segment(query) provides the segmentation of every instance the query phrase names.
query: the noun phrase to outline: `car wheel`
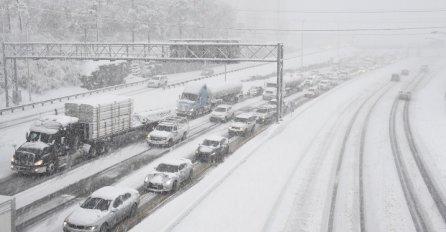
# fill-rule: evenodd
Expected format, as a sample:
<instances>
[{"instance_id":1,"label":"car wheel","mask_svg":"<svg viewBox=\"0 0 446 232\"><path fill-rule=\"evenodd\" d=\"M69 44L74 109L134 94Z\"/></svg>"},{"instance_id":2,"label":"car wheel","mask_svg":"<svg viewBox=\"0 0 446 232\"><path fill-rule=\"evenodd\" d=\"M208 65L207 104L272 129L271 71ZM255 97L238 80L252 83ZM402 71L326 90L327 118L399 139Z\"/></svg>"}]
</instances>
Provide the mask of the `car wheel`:
<instances>
[{"instance_id":1,"label":"car wheel","mask_svg":"<svg viewBox=\"0 0 446 232\"><path fill-rule=\"evenodd\" d=\"M100 232L108 232L109 231L108 226L105 222L101 227L100 230Z\"/></svg>"},{"instance_id":2,"label":"car wheel","mask_svg":"<svg viewBox=\"0 0 446 232\"><path fill-rule=\"evenodd\" d=\"M189 173L188 180L190 183L192 181L193 171L192 169Z\"/></svg>"},{"instance_id":3,"label":"car wheel","mask_svg":"<svg viewBox=\"0 0 446 232\"><path fill-rule=\"evenodd\" d=\"M173 140L171 139L169 139L168 143L168 147L172 147L173 145Z\"/></svg>"},{"instance_id":4,"label":"car wheel","mask_svg":"<svg viewBox=\"0 0 446 232\"><path fill-rule=\"evenodd\" d=\"M47 173L48 175L52 175L55 171L55 167L54 163L50 163L49 165L48 163L47 169Z\"/></svg>"},{"instance_id":5,"label":"car wheel","mask_svg":"<svg viewBox=\"0 0 446 232\"><path fill-rule=\"evenodd\" d=\"M91 147L89 151L89 157L91 158L95 158L97 155L97 149L95 147Z\"/></svg>"},{"instance_id":6,"label":"car wheel","mask_svg":"<svg viewBox=\"0 0 446 232\"><path fill-rule=\"evenodd\" d=\"M134 204L133 205L130 212L128 217L130 218L131 217L135 215L137 211L137 206L138 205Z\"/></svg>"},{"instance_id":7,"label":"car wheel","mask_svg":"<svg viewBox=\"0 0 446 232\"><path fill-rule=\"evenodd\" d=\"M177 181L174 181L173 185L172 183L172 187L171 192L174 193L178 190L178 185Z\"/></svg>"},{"instance_id":8,"label":"car wheel","mask_svg":"<svg viewBox=\"0 0 446 232\"><path fill-rule=\"evenodd\" d=\"M182 137L181 139L182 141L186 140L187 136L187 133L185 132Z\"/></svg>"}]
</instances>

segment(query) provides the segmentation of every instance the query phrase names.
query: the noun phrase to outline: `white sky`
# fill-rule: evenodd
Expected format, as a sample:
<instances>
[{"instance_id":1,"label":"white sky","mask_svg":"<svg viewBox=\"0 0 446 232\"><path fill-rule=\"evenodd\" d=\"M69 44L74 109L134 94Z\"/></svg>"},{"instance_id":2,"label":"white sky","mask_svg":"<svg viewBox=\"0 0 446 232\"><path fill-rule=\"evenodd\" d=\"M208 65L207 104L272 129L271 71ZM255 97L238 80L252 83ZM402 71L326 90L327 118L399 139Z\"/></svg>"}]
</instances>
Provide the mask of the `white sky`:
<instances>
[{"instance_id":1,"label":"white sky","mask_svg":"<svg viewBox=\"0 0 446 232\"><path fill-rule=\"evenodd\" d=\"M305 29L327 29L376 28L421 27L442 26L446 26L446 0L304 0L219 0L227 3L236 9L238 19L241 24L237 27L248 28L269 28L292 29L301 29L303 20ZM256 33L255 38L286 41L297 41L299 37L299 32L260 32L246 32L245 34L251 33ZM446 32L446 29L407 31L397 31L392 33L419 34L417 35L409 35L408 40L418 36L425 40L426 33L428 37L431 31L442 31ZM317 12L374 11L412 11L414 10L433 10L434 12L403 12L380 13L307 13L317 11ZM327 33L321 36L333 36L334 32L329 35ZM388 39L393 36L382 36L380 37ZM319 40L322 33L316 33ZM340 36L349 36L347 32ZM394 40L401 40L401 38L391 38ZM381 33L379 32L365 32L368 33ZM306 36L311 36L311 33L307 33Z\"/></svg>"}]
</instances>

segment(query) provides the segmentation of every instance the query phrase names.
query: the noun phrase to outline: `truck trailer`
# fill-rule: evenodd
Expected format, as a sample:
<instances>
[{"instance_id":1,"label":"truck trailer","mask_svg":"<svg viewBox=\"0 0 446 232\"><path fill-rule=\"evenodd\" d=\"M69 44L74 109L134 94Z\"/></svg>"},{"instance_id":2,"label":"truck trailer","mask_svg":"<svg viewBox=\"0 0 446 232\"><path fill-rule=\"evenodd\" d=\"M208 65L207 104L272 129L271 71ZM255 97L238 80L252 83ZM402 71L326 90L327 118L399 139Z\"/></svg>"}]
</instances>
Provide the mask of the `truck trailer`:
<instances>
[{"instance_id":1,"label":"truck trailer","mask_svg":"<svg viewBox=\"0 0 446 232\"><path fill-rule=\"evenodd\" d=\"M114 145L120 145L133 141L134 138L144 138L157 124L162 113L155 111L156 117L154 120L144 119L142 115L134 115L133 110L133 99L126 97L119 97L114 95L110 95L69 102L65 103L65 115L53 115L45 116L33 123L26 135L26 142L16 150L11 161L11 170L21 173L46 173L50 174L63 167L69 166L70 162L81 157L86 158L91 158L106 152ZM145 117L151 117L146 114Z\"/></svg>"},{"instance_id":2,"label":"truck trailer","mask_svg":"<svg viewBox=\"0 0 446 232\"><path fill-rule=\"evenodd\" d=\"M243 96L242 90L242 86L241 82L227 82L223 83L214 83L210 84L202 83L191 83L185 87L177 103L177 107L176 112L178 116L184 116L192 118L209 113L215 106L224 102L227 103L235 103L239 101Z\"/></svg>"}]
</instances>

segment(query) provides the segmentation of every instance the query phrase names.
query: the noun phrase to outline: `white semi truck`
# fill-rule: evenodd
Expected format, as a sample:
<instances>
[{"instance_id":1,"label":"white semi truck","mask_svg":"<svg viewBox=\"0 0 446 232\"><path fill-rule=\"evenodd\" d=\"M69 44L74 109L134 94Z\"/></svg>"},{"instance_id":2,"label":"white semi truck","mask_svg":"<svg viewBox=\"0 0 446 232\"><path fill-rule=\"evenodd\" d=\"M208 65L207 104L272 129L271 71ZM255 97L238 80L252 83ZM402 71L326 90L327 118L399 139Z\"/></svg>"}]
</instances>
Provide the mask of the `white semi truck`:
<instances>
[{"instance_id":1,"label":"white semi truck","mask_svg":"<svg viewBox=\"0 0 446 232\"><path fill-rule=\"evenodd\" d=\"M112 95L100 96L65 103L65 115L53 115L45 116L35 122L30 128L26 135L26 142L18 148L16 150L11 160L11 168L14 172L35 174L46 173L52 173L63 167L68 166L72 160L82 157L91 158L106 152L114 145L129 143L138 137L143 138L150 132L167 113L159 111L153 112L143 112L140 114L134 114L133 109L133 101L131 98Z\"/></svg>"},{"instance_id":2,"label":"white semi truck","mask_svg":"<svg viewBox=\"0 0 446 232\"><path fill-rule=\"evenodd\" d=\"M242 90L242 86L241 82L234 82L214 83L210 84L202 83L198 83L194 82L196 83L191 83L185 87L180 98L177 103L177 107L176 112L178 116L186 116L192 118L209 113L215 106L224 102L229 103L234 103L239 101L243 96Z\"/></svg>"},{"instance_id":3,"label":"white semi truck","mask_svg":"<svg viewBox=\"0 0 446 232\"><path fill-rule=\"evenodd\" d=\"M302 78L284 77L283 80L283 96L287 96L298 91L299 91L299 87L302 81ZM263 93L263 99L266 100L270 100L274 98L276 98L277 92L277 81L273 80L265 82L265 89Z\"/></svg>"}]
</instances>

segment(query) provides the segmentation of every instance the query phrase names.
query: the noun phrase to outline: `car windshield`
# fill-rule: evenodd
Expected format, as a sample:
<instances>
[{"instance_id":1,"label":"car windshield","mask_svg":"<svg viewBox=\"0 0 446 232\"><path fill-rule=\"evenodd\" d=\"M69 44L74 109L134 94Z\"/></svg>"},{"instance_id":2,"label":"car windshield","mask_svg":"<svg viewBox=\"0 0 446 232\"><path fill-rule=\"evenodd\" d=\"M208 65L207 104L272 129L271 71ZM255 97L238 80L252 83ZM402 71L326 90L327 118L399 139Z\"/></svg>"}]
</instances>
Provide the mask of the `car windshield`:
<instances>
[{"instance_id":1,"label":"car windshield","mask_svg":"<svg viewBox=\"0 0 446 232\"><path fill-rule=\"evenodd\" d=\"M215 147L218 146L219 142L218 141L208 140L207 139L203 141L203 145L207 146L211 146Z\"/></svg>"},{"instance_id":2,"label":"car windshield","mask_svg":"<svg viewBox=\"0 0 446 232\"><path fill-rule=\"evenodd\" d=\"M262 109L257 109L256 112L259 113L266 113L269 111L265 108L260 108Z\"/></svg>"},{"instance_id":3,"label":"car windshield","mask_svg":"<svg viewBox=\"0 0 446 232\"><path fill-rule=\"evenodd\" d=\"M29 137L30 141L36 142L34 141L40 141L46 143L50 143L50 140L51 142L53 136L51 134L47 134L33 131L31 131Z\"/></svg>"},{"instance_id":4,"label":"car windshield","mask_svg":"<svg viewBox=\"0 0 446 232\"><path fill-rule=\"evenodd\" d=\"M104 211L108 210L111 200L107 200L100 198L93 198L89 197L81 206L81 208L88 209L97 209L103 211Z\"/></svg>"},{"instance_id":5,"label":"car windshield","mask_svg":"<svg viewBox=\"0 0 446 232\"><path fill-rule=\"evenodd\" d=\"M267 82L266 87L276 87L276 83L268 83Z\"/></svg>"},{"instance_id":6,"label":"car windshield","mask_svg":"<svg viewBox=\"0 0 446 232\"><path fill-rule=\"evenodd\" d=\"M160 125L159 124L156 128L156 130L161 131L171 132L172 130L172 126Z\"/></svg>"},{"instance_id":7,"label":"car windshield","mask_svg":"<svg viewBox=\"0 0 446 232\"><path fill-rule=\"evenodd\" d=\"M220 107L219 107L215 109L215 112L226 112L226 108Z\"/></svg>"},{"instance_id":8,"label":"car windshield","mask_svg":"<svg viewBox=\"0 0 446 232\"><path fill-rule=\"evenodd\" d=\"M161 163L157 166L156 171L161 172L166 172L173 173L178 171L179 169L179 167L175 165Z\"/></svg>"},{"instance_id":9,"label":"car windshield","mask_svg":"<svg viewBox=\"0 0 446 232\"><path fill-rule=\"evenodd\" d=\"M182 99L186 99L192 101L197 101L198 99L198 95L194 94L184 93L182 95Z\"/></svg>"},{"instance_id":10,"label":"car windshield","mask_svg":"<svg viewBox=\"0 0 446 232\"><path fill-rule=\"evenodd\" d=\"M247 121L247 119L245 118L239 118L237 117L233 120L236 122L246 123Z\"/></svg>"}]
</instances>

